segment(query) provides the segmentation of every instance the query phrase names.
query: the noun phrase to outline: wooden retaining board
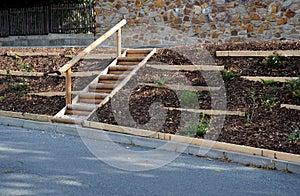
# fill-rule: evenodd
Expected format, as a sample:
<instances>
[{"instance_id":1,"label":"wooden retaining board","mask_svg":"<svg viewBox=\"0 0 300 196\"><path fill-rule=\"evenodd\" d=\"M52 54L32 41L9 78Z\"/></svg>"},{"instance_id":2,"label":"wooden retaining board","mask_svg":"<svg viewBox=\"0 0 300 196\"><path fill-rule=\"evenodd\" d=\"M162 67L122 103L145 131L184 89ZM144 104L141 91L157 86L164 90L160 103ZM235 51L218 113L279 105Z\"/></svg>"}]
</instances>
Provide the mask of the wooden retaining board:
<instances>
[{"instance_id":1,"label":"wooden retaining board","mask_svg":"<svg viewBox=\"0 0 300 196\"><path fill-rule=\"evenodd\" d=\"M200 86L195 86L179 85L172 85L170 84L160 85L153 83L138 83L138 85L144 86L148 86L164 88L170 89L178 91L178 90L185 91L217 91L221 89L221 87L216 87Z\"/></svg>"},{"instance_id":2,"label":"wooden retaining board","mask_svg":"<svg viewBox=\"0 0 300 196\"><path fill-rule=\"evenodd\" d=\"M15 112L0 110L0 116L10 117L14 118L18 118L30 120L33 120L45 122L50 122L52 117L52 116L36 114L26 113L19 112Z\"/></svg>"},{"instance_id":3,"label":"wooden retaining board","mask_svg":"<svg viewBox=\"0 0 300 196\"><path fill-rule=\"evenodd\" d=\"M299 78L297 77L277 77L261 76L241 76L241 78L251 81L260 82L262 82L262 80L274 80L276 82L287 82L291 80L296 80Z\"/></svg>"},{"instance_id":4,"label":"wooden retaining board","mask_svg":"<svg viewBox=\"0 0 300 196\"><path fill-rule=\"evenodd\" d=\"M219 71L224 70L224 66L208 65L159 65L147 64L146 67L163 70L174 71L180 71L178 70L187 71Z\"/></svg>"},{"instance_id":5,"label":"wooden retaining board","mask_svg":"<svg viewBox=\"0 0 300 196\"><path fill-rule=\"evenodd\" d=\"M270 56L274 54L275 50L273 51L250 51L244 50L246 51L216 51L216 56L219 57L265 57ZM289 56L300 57L300 50L276 50L277 53L283 56Z\"/></svg>"},{"instance_id":6,"label":"wooden retaining board","mask_svg":"<svg viewBox=\"0 0 300 196\"><path fill-rule=\"evenodd\" d=\"M253 155L282 160L300 163L300 155L293 154L289 153L275 151L271 150L252 147L241 145L227 143L197 138L188 137L184 136L158 132L140 129L122 126L108 124L84 120L82 125L85 127L121 133L153 138L157 139L166 140L188 144L191 144L199 146L210 147L216 149L248 154Z\"/></svg>"},{"instance_id":7,"label":"wooden retaining board","mask_svg":"<svg viewBox=\"0 0 300 196\"><path fill-rule=\"evenodd\" d=\"M291 109L296 110L300 110L300 106L296 105L286 104L281 104L280 107L283 108Z\"/></svg>"},{"instance_id":8,"label":"wooden retaining board","mask_svg":"<svg viewBox=\"0 0 300 196\"><path fill-rule=\"evenodd\" d=\"M164 108L171 111L175 110L179 111L183 111L195 113L201 113L209 115L232 115L241 116L245 116L245 112L237 111L218 110L208 110L196 109L182 108L166 107Z\"/></svg>"},{"instance_id":9,"label":"wooden retaining board","mask_svg":"<svg viewBox=\"0 0 300 196\"><path fill-rule=\"evenodd\" d=\"M10 71L10 74L13 76L22 76L27 77L25 76L33 77L31 76L41 77L45 76L45 73L41 72L30 72L14 71ZM72 73L72 77L87 77L91 76L98 75L102 72L100 71L89 71L87 72L74 72ZM65 77L65 75L50 74L46 74L49 76L58 77ZM0 75L7 75L7 71L5 70L0 70Z\"/></svg>"}]
</instances>

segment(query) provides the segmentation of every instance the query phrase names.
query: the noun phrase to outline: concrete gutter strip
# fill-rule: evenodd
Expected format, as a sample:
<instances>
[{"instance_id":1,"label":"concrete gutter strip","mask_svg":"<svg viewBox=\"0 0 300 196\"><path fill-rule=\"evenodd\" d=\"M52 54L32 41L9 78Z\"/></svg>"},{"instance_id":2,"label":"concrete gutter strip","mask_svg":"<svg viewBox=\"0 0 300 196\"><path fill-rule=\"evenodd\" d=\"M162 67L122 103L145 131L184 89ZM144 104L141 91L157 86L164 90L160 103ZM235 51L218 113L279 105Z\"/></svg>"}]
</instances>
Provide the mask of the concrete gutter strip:
<instances>
[{"instance_id":1,"label":"concrete gutter strip","mask_svg":"<svg viewBox=\"0 0 300 196\"><path fill-rule=\"evenodd\" d=\"M241 153L201 146L171 141L138 136L113 132L111 132L90 128L85 128L74 125L57 124L48 122L41 122L16 118L0 116L0 124L10 126L21 127L34 130L46 131L79 136L78 129L82 129L84 134L80 136L82 136L94 139L107 141L108 139L113 142L119 143L132 144L145 147L152 148L157 148L162 146L167 143L172 143L174 147L166 149L165 150L169 151L173 151L180 152L197 156L201 156L210 157L216 159L220 159L227 160L239 163L248 165L252 165L271 168L272 169L283 170L288 171L294 173L300 174L300 163L298 162L287 161L271 158L248 154Z\"/></svg>"}]
</instances>

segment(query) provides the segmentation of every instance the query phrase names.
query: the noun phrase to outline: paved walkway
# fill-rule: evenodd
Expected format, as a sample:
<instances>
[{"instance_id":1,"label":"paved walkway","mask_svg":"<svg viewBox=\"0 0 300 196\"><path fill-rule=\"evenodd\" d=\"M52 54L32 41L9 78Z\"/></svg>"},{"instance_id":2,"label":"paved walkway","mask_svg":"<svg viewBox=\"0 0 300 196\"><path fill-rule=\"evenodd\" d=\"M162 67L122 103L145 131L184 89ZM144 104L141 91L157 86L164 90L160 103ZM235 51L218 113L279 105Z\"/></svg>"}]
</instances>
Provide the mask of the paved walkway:
<instances>
[{"instance_id":1,"label":"paved walkway","mask_svg":"<svg viewBox=\"0 0 300 196\"><path fill-rule=\"evenodd\" d=\"M236 164L220 162L212 160L199 158L187 155L181 155L176 160L165 166L155 170L140 172L130 172L117 169L110 166L96 159L88 150L79 137L30 130L19 128L9 127L0 125L0 195L72 195L181 195L299 195L300 191L300 175L282 173L278 171L269 171L255 168L251 168ZM123 146L126 148L131 148L135 150L148 150L143 148L128 146Z\"/></svg>"}]
</instances>

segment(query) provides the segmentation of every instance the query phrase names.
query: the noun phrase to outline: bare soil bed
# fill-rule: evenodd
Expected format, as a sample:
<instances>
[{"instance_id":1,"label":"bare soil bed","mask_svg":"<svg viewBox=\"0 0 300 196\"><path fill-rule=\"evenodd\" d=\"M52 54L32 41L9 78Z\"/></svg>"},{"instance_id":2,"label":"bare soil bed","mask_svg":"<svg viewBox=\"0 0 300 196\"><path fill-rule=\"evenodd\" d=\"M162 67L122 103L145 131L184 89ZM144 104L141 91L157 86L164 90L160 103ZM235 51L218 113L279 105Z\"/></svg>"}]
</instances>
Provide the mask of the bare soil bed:
<instances>
[{"instance_id":1,"label":"bare soil bed","mask_svg":"<svg viewBox=\"0 0 300 196\"><path fill-rule=\"evenodd\" d=\"M221 74L214 71L209 72L195 71L164 71L151 68L143 68L136 75L116 96L121 97L119 101L128 105L129 114L135 123L142 126L154 120L151 111L165 111L166 116L160 115L155 116L159 123L163 119L160 125L147 127L151 130L176 134L187 135L194 137L194 133L181 130L182 113L193 116L192 112L166 110L165 107L181 107L181 96L187 92L183 90L175 91L164 86L170 84L178 84L179 80L183 85L198 86L208 86L212 83L217 87L221 85L221 89L225 91L227 110L245 112L244 116L227 115L220 133L213 128L208 129L209 131L204 137L210 139L215 139L219 141L293 153L300 154L300 147L299 143L288 140L288 136L295 130L300 129L300 111L282 108L280 104L293 104L300 105L300 98L294 96L286 83L267 81L263 83L244 80L239 76L289 76L296 77L300 76L300 58L288 57L281 68L270 67L263 64L263 58L231 57L215 57L215 51L220 50L291 50L295 49L300 50L300 41L284 41L280 42L260 42L216 44L185 46L159 49L156 55L151 58L149 64L181 65L212 64L225 67L226 70L230 70L229 74ZM64 106L64 97L48 97L25 95L31 92L64 91L64 78L58 78L26 78L30 86L23 97L19 97L19 91L12 89L8 89L1 75L0 92L0 101L2 110L26 112L53 115ZM112 101L102 107L92 116L90 120L114 124L123 124L115 117L126 116L122 114L123 110L119 110L117 105ZM204 91L198 91L197 105L199 109L213 109L212 100L212 92ZM5 52L0 50L0 69L5 70L8 62L12 70L18 70L18 64L4 58ZM45 64L37 66L42 72L59 68L64 62L47 57L49 62L54 62L49 69ZM205 122L213 121L214 117L210 115L204 115ZM216 73L225 79L223 83L213 77ZM61 48L60 54L72 53L68 50ZM139 83L162 84L157 86L146 86ZM31 56L33 66L39 63ZM31 65L31 61L26 59L27 63ZM129 94L129 100L124 98ZM157 107L154 103L161 103ZM128 123L127 126L136 126ZM83 69L88 70L87 65ZM105 62L101 62L104 67ZM196 116L201 119L201 115Z\"/></svg>"}]
</instances>

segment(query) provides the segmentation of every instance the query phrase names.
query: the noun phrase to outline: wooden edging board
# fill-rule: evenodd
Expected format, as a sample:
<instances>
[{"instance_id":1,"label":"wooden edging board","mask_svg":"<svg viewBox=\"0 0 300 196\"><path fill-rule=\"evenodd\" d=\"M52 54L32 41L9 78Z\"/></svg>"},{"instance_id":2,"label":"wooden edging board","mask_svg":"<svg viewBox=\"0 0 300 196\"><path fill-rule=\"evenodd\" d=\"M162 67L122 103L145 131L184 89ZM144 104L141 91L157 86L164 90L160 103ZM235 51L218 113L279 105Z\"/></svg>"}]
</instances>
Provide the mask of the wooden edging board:
<instances>
[{"instance_id":1,"label":"wooden edging board","mask_svg":"<svg viewBox=\"0 0 300 196\"><path fill-rule=\"evenodd\" d=\"M45 73L41 72L30 72L14 71L10 71L10 75L15 76L19 76L30 77L34 76L38 77L42 77L45 76ZM72 77L86 77L98 75L102 72L100 71L89 71L85 72L74 72L72 73ZM58 77L65 77L65 75L50 74L46 74L49 76ZM0 70L0 75L7 75L7 71L5 70Z\"/></svg>"},{"instance_id":2,"label":"wooden edging board","mask_svg":"<svg viewBox=\"0 0 300 196\"><path fill-rule=\"evenodd\" d=\"M296 80L299 78L297 77L277 77L261 76L241 76L241 78L245 79L250 81L261 82L264 80L273 80L275 82L287 82L291 80Z\"/></svg>"},{"instance_id":3,"label":"wooden edging board","mask_svg":"<svg viewBox=\"0 0 300 196\"><path fill-rule=\"evenodd\" d=\"M277 53L283 56L294 56L299 57L300 55L300 50L283 50L265 51L256 51L246 50L243 50L239 51L216 51L216 56L219 57L265 57L270 56L274 54L274 52L279 52Z\"/></svg>"},{"instance_id":4,"label":"wooden edging board","mask_svg":"<svg viewBox=\"0 0 300 196\"><path fill-rule=\"evenodd\" d=\"M33 120L45 122L50 122L52 117L52 116L36 114L26 113L19 112L15 112L0 110L0 116L10 117L14 118L18 118L30 120Z\"/></svg>"},{"instance_id":5,"label":"wooden edging board","mask_svg":"<svg viewBox=\"0 0 300 196\"><path fill-rule=\"evenodd\" d=\"M31 93L28 93L28 95L32 95L43 96L47 97L58 96L65 96L66 93L64 92L35 92ZM81 91L72 91L72 94L77 95L81 93Z\"/></svg>"},{"instance_id":6,"label":"wooden edging board","mask_svg":"<svg viewBox=\"0 0 300 196\"><path fill-rule=\"evenodd\" d=\"M233 144L203 139L170 134L140 129L121 126L102 123L84 120L82 125L85 127L104 130L115 132L135 135L144 137L148 137L157 139L166 140L170 140L170 141L183 143L206 147L210 147L216 149L224 150L253 155L282 160L300 163L300 155L293 154L264 149L251 147L247 146Z\"/></svg>"},{"instance_id":7,"label":"wooden edging board","mask_svg":"<svg viewBox=\"0 0 300 196\"><path fill-rule=\"evenodd\" d=\"M197 109L181 108L169 107L165 107L165 109L172 111L172 110L183 111L195 113L201 113L209 115L232 115L241 116L245 116L245 112L237 111L218 110L205 110Z\"/></svg>"},{"instance_id":8,"label":"wooden edging board","mask_svg":"<svg viewBox=\"0 0 300 196\"><path fill-rule=\"evenodd\" d=\"M224 66L206 65L159 65L147 64L146 67L163 70L176 71L180 70L185 71L219 71L224 70Z\"/></svg>"},{"instance_id":9,"label":"wooden edging board","mask_svg":"<svg viewBox=\"0 0 300 196\"><path fill-rule=\"evenodd\" d=\"M285 104L281 104L280 107L283 108L292 109L296 110L300 110L300 106L296 105Z\"/></svg>"},{"instance_id":10,"label":"wooden edging board","mask_svg":"<svg viewBox=\"0 0 300 196\"><path fill-rule=\"evenodd\" d=\"M221 87L216 87L200 86L193 86L181 85L177 85L167 84L161 85L153 83L138 83L138 85L144 86L148 86L164 88L175 90L188 91L217 91L221 89Z\"/></svg>"}]
</instances>

